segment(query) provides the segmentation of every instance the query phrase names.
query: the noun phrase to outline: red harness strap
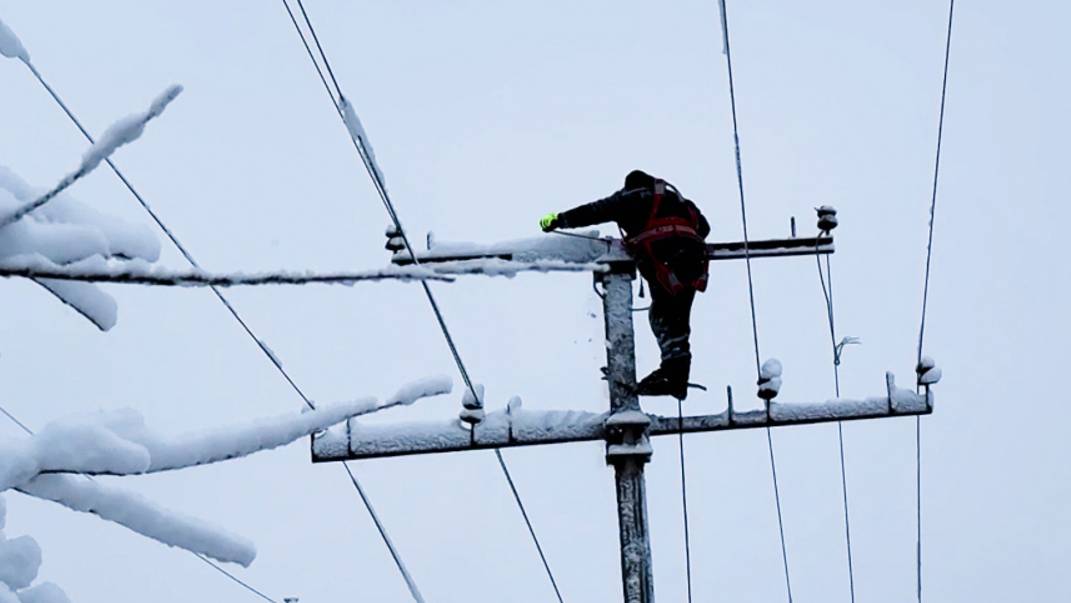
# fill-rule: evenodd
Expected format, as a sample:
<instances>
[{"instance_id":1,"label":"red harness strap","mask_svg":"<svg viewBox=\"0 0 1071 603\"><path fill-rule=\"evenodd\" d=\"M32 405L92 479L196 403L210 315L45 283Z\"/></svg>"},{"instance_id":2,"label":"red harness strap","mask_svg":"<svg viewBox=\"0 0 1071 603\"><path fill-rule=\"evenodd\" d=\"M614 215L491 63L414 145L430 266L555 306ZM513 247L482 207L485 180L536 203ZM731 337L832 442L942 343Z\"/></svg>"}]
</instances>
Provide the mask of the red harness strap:
<instances>
[{"instance_id":1,"label":"red harness strap","mask_svg":"<svg viewBox=\"0 0 1071 603\"><path fill-rule=\"evenodd\" d=\"M682 282L666 261L658 258L653 249L653 243L669 238L687 238L703 243L703 239L698 233L699 216L694 208L686 205L689 213L689 217L673 216L659 217L658 213L665 193L666 183L660 179L655 181L654 194L651 211L645 225L641 231L625 239L625 244L633 254L646 261L654 268L656 280L669 292L674 295L678 294L690 287L698 291L705 291L707 285L709 260L703 258L701 275L690 283Z\"/></svg>"}]
</instances>

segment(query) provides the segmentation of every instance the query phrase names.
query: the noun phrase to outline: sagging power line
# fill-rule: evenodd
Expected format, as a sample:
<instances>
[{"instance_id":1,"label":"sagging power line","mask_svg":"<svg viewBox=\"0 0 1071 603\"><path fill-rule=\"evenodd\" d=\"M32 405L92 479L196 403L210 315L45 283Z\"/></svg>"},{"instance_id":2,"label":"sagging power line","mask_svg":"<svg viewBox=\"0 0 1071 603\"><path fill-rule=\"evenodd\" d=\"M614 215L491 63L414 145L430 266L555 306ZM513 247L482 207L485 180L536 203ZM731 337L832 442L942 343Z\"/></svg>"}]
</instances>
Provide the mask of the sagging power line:
<instances>
[{"instance_id":1,"label":"sagging power line","mask_svg":"<svg viewBox=\"0 0 1071 603\"><path fill-rule=\"evenodd\" d=\"M217 286L209 286L210 290L278 372L309 409L315 408L314 404L305 392L296 382L262 338L255 333L252 328ZM104 161L189 264L196 269L202 269L191 253L110 158L105 157ZM97 143L94 138L78 119L69 107L28 58L24 56L20 58L44 89L81 133L86 140L93 144ZM351 482L393 557L400 562L400 558L375 512L370 499L360 486L358 479L349 467L344 467ZM400 567L404 577L407 571Z\"/></svg>"},{"instance_id":2,"label":"sagging power line","mask_svg":"<svg viewBox=\"0 0 1071 603\"><path fill-rule=\"evenodd\" d=\"M301 0L296 0L304 21L312 37L324 66L334 86L333 92L287 0L281 0L331 100L332 104L346 127L355 148L400 239L412 258L413 264L420 264L388 192L363 128L344 95L313 25ZM558 601L565 603L548 560L507 464L500 450L495 449L494 453L527 528ZM474 400L482 403L482 399L468 372L436 299L427 282L421 284L423 290L463 381ZM416 600L420 601L420 596L411 584L411 592Z\"/></svg>"}]
</instances>

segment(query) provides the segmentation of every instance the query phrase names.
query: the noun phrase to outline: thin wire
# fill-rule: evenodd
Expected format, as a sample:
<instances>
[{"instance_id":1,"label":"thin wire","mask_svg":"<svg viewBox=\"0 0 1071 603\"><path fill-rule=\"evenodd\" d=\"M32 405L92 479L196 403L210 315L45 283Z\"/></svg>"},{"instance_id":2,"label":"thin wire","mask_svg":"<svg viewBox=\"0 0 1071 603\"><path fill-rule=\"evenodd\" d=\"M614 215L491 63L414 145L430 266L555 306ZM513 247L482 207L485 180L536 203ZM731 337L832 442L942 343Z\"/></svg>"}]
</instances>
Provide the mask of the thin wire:
<instances>
[{"instance_id":1,"label":"thin wire","mask_svg":"<svg viewBox=\"0 0 1071 603\"><path fill-rule=\"evenodd\" d=\"M559 603L563 603L563 598L536 533L527 513L518 490L512 478L500 449L495 448L494 452L506 478L508 484L521 512L529 532L536 547Z\"/></svg>"},{"instance_id":2,"label":"thin wire","mask_svg":"<svg viewBox=\"0 0 1071 603\"><path fill-rule=\"evenodd\" d=\"M419 259L412 246L380 174L366 148L367 142L353 136L351 131L350 138L362 161L385 208L414 264L420 265ZM421 282L422 288L429 303L458 370L467 388L475 400L482 400L475 387L465 366L436 299L430 287L426 282ZM515 487L511 473L500 451L495 449L497 459L532 538L550 581L560 602L562 598L555 578L519 493ZM320 58L328 72L338 94L338 99L327 89L333 105L341 118L343 114L341 104L345 99L340 87L302 1L297 0L302 16L319 52ZM318 63L312 55L311 50L286 1L282 0L294 22L296 31L303 41L322 80L326 80Z\"/></svg>"},{"instance_id":3,"label":"thin wire","mask_svg":"<svg viewBox=\"0 0 1071 603\"><path fill-rule=\"evenodd\" d=\"M0 411L9 419L26 433L32 437L35 433L26 425L23 423L5 408L2 406L0 406Z\"/></svg>"},{"instance_id":4,"label":"thin wire","mask_svg":"<svg viewBox=\"0 0 1071 603\"><path fill-rule=\"evenodd\" d=\"M947 88L952 29L954 10L954 0L950 0L942 85L936 151L928 233L927 254L926 258L923 297L918 348L918 359L920 363L922 358L928 300L929 285L931 270L935 214L940 170L940 160L942 144Z\"/></svg>"},{"instance_id":5,"label":"thin wire","mask_svg":"<svg viewBox=\"0 0 1071 603\"><path fill-rule=\"evenodd\" d=\"M686 579L687 589L687 599L689 603L692 603L692 581L691 562L690 539L689 520L687 498L685 454L684 443L683 420L682 402L679 398L677 402L678 408L678 428L680 459L681 487L682 508L684 535Z\"/></svg>"},{"instance_id":6,"label":"thin wire","mask_svg":"<svg viewBox=\"0 0 1071 603\"><path fill-rule=\"evenodd\" d=\"M749 299L754 342L755 360L757 373L761 372L761 364L759 348L757 320L755 303L747 221L747 216L743 177L737 112L731 50L729 39L729 31L726 0L720 0L722 11L723 39L727 66L734 139L735 161L740 201L746 267L749 292Z\"/></svg>"},{"instance_id":7,"label":"thin wire","mask_svg":"<svg viewBox=\"0 0 1071 603\"><path fill-rule=\"evenodd\" d=\"M289 374L275 355L255 333L230 302L217 287L210 287L211 290L237 322L308 408L315 409L315 405ZM164 223L157 214L114 163L109 159L105 159L106 163L187 261L195 268L200 269L200 265L172 231ZM26 63L36 78L90 143L94 143L94 139L61 98L42 76L32 64ZM350 476L379 533L385 536L386 530L373 509L368 498L364 495L355 477ZM404 578L408 574L390 540L384 536L384 541Z\"/></svg>"},{"instance_id":8,"label":"thin wire","mask_svg":"<svg viewBox=\"0 0 1071 603\"><path fill-rule=\"evenodd\" d=\"M271 598L215 563L202 555L194 553L196 557L211 567L265 601L273 603L279 602Z\"/></svg>"},{"instance_id":9,"label":"thin wire","mask_svg":"<svg viewBox=\"0 0 1071 603\"><path fill-rule=\"evenodd\" d=\"M342 91L328 60L315 30L312 25L304 6L302 0L297 0L297 3L315 43L321 57L333 83L336 91L339 97L343 97Z\"/></svg>"},{"instance_id":10,"label":"thin wire","mask_svg":"<svg viewBox=\"0 0 1071 603\"><path fill-rule=\"evenodd\" d=\"M316 58L303 33L294 14L286 0L282 0L284 6L295 28L299 33L302 42L309 58L315 66L320 79L328 95L338 110L334 95L321 68L320 68Z\"/></svg>"},{"instance_id":11,"label":"thin wire","mask_svg":"<svg viewBox=\"0 0 1071 603\"><path fill-rule=\"evenodd\" d=\"M786 581L786 588L789 603L793 600L789 577L787 557L787 548L784 535L784 529L782 515L781 501L779 493L778 481L772 437L772 429L766 428L772 477L773 481L781 549Z\"/></svg>"},{"instance_id":12,"label":"thin wire","mask_svg":"<svg viewBox=\"0 0 1071 603\"><path fill-rule=\"evenodd\" d=\"M274 355L253 331L229 301L218 288L214 286L210 288L232 316L282 375L292 388L310 409L315 407L311 400L293 380ZM135 188L110 158L106 158L105 162L186 260L194 268L201 269L200 265L172 231L164 223L155 211ZM94 139L57 93L32 64L26 64L39 82L84 136L91 144L95 143Z\"/></svg>"},{"instance_id":13,"label":"thin wire","mask_svg":"<svg viewBox=\"0 0 1071 603\"><path fill-rule=\"evenodd\" d=\"M917 599L919 603L922 603L922 542L921 519L921 421L916 417L915 433L916 453L916 510L917 526L916 535L917 539L916 544L917 574Z\"/></svg>"},{"instance_id":14,"label":"thin wire","mask_svg":"<svg viewBox=\"0 0 1071 603\"><path fill-rule=\"evenodd\" d=\"M949 6L939 116L933 183L930 211L922 306L917 355L917 362L921 364L923 352L933 245L935 215L940 171L940 162L946 101L954 11L954 0L949 0ZM921 489L921 417L916 417L915 443L916 447L916 555L917 600L922 603L922 562Z\"/></svg>"},{"instance_id":15,"label":"thin wire","mask_svg":"<svg viewBox=\"0 0 1071 603\"><path fill-rule=\"evenodd\" d=\"M412 577L406 567L373 507L371 501L347 462L343 462L342 465L372 518L375 525L387 547L413 598L418 603L424 603L424 599Z\"/></svg>"},{"instance_id":16,"label":"thin wire","mask_svg":"<svg viewBox=\"0 0 1071 603\"><path fill-rule=\"evenodd\" d=\"M826 307L832 345L835 393L836 398L840 398L840 387L839 370L841 359L836 337L832 275L830 257L826 255L826 272L828 276L828 287L822 268L821 256L816 255L816 261ZM843 428L843 422L837 421L837 427L840 469L842 486L842 496L850 595L851 602L855 603L854 570L851 537L849 508Z\"/></svg>"},{"instance_id":17,"label":"thin wire","mask_svg":"<svg viewBox=\"0 0 1071 603\"><path fill-rule=\"evenodd\" d=\"M734 139L735 160L740 202L749 298L754 345L756 370L761 380L761 365L756 311L747 222L747 217L741 156L738 119L736 104L727 8L725 0L719 0L721 9L723 40L728 76ZM789 603L793 600L784 530L782 510L781 506L771 428L766 427L767 436L781 547L787 595Z\"/></svg>"},{"instance_id":18,"label":"thin wire","mask_svg":"<svg viewBox=\"0 0 1071 603\"><path fill-rule=\"evenodd\" d=\"M195 556L233 581L245 588L259 597L272 603L279 603L224 569L211 560L197 553L189 551ZM0 412L31 437L35 435L35 432L0 404ZM92 480L91 476L85 475L86 478Z\"/></svg>"}]
</instances>

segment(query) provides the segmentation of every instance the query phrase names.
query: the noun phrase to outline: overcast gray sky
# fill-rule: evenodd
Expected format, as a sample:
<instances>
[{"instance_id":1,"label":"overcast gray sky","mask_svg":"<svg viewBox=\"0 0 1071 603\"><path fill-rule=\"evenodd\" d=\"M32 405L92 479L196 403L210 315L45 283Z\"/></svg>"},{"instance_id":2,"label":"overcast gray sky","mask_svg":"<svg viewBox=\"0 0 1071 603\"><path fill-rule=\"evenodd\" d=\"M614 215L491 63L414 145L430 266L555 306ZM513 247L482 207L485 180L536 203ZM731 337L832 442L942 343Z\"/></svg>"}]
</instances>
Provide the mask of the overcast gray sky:
<instances>
[{"instance_id":1,"label":"overcast gray sky","mask_svg":"<svg viewBox=\"0 0 1071 603\"><path fill-rule=\"evenodd\" d=\"M491 241L537 234L538 216L605 195L635 166L667 178L700 204L721 240L740 237L728 96L716 1L350 2L307 0L340 82L366 123L402 218L415 237L432 228L440 239ZM1066 190L1068 7L1062 2L960 1L954 34L927 349L945 370L934 415L923 420L925 589L931 601L1066 600L1071 594L1062 572L1071 558L1066 394L1060 389L1067 337ZM37 64L94 133L145 104L169 83L187 90L136 145L121 150L116 160L205 267L213 269L362 268L383 265L384 213L279 2L0 2L0 15L20 36ZM842 387L846 396L878 395L887 369L910 384L914 360L947 4L930 0L781 2L729 1L745 176L753 237L785 236L791 215L809 230L815 205L831 203L842 211L834 268L839 330L866 343L846 351ZM135 406L160 428L184 431L297 408L299 399L207 291L111 287L120 304L120 326L104 335L28 282L2 282L5 317L0 323L0 401L32 426L85 409ZM241 576L277 599L405 601L405 587L340 467L311 465L305 445L231 463L122 482L148 496L253 538L261 556ZM428 601L549 601L553 593L490 451L359 463L355 467ZM526 274L511 280L474 278L435 287L469 369L496 407L516 393L532 408L604 409L602 322L588 275ZM383 284L356 287L240 290L231 299L311 396L323 401L389 392L411 377L455 372L417 285ZM752 431L687 437L695 591L698 601L778 601L783 589L765 435ZM252 597L196 559L91 517L11 494L7 531L33 534L46 550L42 576L61 584L75 601L253 601ZM621 592L612 482L598 443L506 451L567 601L615 601ZM898 603L914 596L914 420L898 419L845 425L858 599ZM775 430L790 567L797 601L848 601L834 425ZM785 362L784 400L821 400L833 393L824 311L813 259L754 262L762 354ZM77 162L85 142L22 66L0 62L0 161L40 187L51 183ZM743 265L719 264L694 313L695 377L712 388L687 399L694 412L721 410L725 384L750 393L754 374ZM647 471L658 599L679 602L685 593L676 441L662 437ZM148 218L112 174L102 168L72 190L72 196L108 212L148 224ZM460 394L385 416L398 421L454 415ZM653 341L641 317L637 334L640 371L657 361ZM165 244L164 264L179 267L182 259ZM671 413L670 402L655 399L646 408Z\"/></svg>"}]
</instances>

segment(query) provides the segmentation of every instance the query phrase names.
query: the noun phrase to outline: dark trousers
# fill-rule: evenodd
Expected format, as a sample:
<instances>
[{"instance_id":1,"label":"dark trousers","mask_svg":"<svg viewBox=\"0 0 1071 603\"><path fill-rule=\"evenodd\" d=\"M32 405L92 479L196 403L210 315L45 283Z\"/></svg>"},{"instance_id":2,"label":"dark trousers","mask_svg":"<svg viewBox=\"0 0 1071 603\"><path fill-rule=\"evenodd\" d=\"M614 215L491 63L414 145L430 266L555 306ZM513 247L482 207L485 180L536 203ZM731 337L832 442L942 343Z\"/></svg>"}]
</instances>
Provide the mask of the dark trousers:
<instances>
[{"instance_id":1,"label":"dark trousers","mask_svg":"<svg viewBox=\"0 0 1071 603\"><path fill-rule=\"evenodd\" d=\"M696 292L693 288L688 288L675 295L669 292L654 279L648 279L651 296L651 304L649 312L650 326L660 346L662 367L666 368L668 364L678 364L687 367L690 363L691 356L689 339L690 335L690 314Z\"/></svg>"}]
</instances>

